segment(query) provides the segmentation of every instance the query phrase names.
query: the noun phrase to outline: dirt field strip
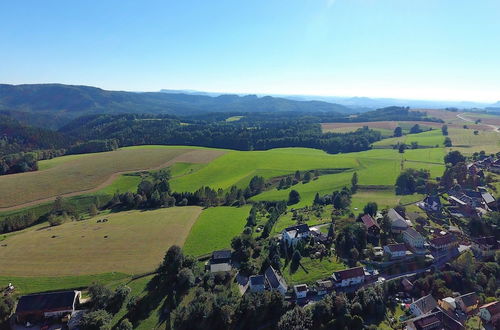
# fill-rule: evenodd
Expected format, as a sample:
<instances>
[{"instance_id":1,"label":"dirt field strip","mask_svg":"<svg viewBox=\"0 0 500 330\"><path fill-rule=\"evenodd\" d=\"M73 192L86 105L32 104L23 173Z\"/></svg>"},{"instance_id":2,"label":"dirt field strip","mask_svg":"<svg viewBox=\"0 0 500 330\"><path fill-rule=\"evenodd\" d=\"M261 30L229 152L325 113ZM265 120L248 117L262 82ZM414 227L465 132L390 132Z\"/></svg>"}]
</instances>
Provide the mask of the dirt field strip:
<instances>
[{"instance_id":1,"label":"dirt field strip","mask_svg":"<svg viewBox=\"0 0 500 330\"><path fill-rule=\"evenodd\" d=\"M152 167L140 169L136 169L116 172L110 175L105 181L90 189L77 190L61 194L56 194L49 197L45 197L6 207L0 207L0 211L11 211L43 203L52 202L57 196L67 197L71 197L84 194L92 193L100 190L111 184L118 176L125 174L141 171L152 171L167 167L177 162L203 163L207 163L224 154L226 151L218 150L195 149L182 154L160 165ZM13 175L23 175L23 173ZM33 174L37 172L29 172Z\"/></svg>"}]
</instances>

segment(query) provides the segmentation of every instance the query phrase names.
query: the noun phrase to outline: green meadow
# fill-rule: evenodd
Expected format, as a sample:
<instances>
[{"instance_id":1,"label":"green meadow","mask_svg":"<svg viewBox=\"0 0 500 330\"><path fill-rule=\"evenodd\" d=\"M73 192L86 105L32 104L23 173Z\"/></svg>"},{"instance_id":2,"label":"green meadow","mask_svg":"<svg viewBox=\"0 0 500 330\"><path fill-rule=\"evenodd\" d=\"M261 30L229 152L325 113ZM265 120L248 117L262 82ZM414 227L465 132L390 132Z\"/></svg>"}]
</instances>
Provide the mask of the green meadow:
<instances>
[{"instance_id":1,"label":"green meadow","mask_svg":"<svg viewBox=\"0 0 500 330\"><path fill-rule=\"evenodd\" d=\"M415 134L409 134L398 137L390 138L381 140L374 143L374 147L385 147L394 145L398 143L404 143L409 145L413 142L417 142L421 146L426 146L430 147L441 146L442 148L445 138L440 129L434 129L432 130Z\"/></svg>"},{"instance_id":2,"label":"green meadow","mask_svg":"<svg viewBox=\"0 0 500 330\"><path fill-rule=\"evenodd\" d=\"M188 255L199 256L207 254L219 249L230 248L231 239L240 234L243 230L250 210L250 206L242 207L217 207L205 209L192 227L184 244L184 253Z\"/></svg>"}]
</instances>

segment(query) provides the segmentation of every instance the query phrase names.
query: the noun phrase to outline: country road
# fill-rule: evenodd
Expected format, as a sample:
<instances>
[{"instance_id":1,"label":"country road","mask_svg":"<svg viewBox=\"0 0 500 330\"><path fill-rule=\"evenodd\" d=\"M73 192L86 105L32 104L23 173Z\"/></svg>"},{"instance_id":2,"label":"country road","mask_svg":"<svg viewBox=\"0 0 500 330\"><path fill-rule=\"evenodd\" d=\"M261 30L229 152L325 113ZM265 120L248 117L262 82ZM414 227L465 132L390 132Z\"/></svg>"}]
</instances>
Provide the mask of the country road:
<instances>
[{"instance_id":1,"label":"country road","mask_svg":"<svg viewBox=\"0 0 500 330\"><path fill-rule=\"evenodd\" d=\"M480 125L487 126L493 129L493 131L498 132L500 132L500 127L495 125L487 124L480 123ZM467 122L475 123L475 120L474 120L467 118L466 118L459 114L457 114L457 118L458 118Z\"/></svg>"}]
</instances>

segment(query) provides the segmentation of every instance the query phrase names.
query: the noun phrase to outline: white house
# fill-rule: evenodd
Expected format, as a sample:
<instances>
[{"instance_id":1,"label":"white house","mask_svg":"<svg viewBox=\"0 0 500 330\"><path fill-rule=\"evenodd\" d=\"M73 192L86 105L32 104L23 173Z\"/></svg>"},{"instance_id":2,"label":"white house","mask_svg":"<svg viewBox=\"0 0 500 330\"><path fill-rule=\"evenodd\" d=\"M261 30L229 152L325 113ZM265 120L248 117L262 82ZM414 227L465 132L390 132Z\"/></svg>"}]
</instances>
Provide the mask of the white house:
<instances>
[{"instance_id":1,"label":"white house","mask_svg":"<svg viewBox=\"0 0 500 330\"><path fill-rule=\"evenodd\" d=\"M302 239L307 238L310 236L310 230L308 225L306 224L301 224L299 225L298 225L286 228L282 231L282 238L286 243L288 245L292 245L292 246L296 245L298 241Z\"/></svg>"},{"instance_id":2,"label":"white house","mask_svg":"<svg viewBox=\"0 0 500 330\"><path fill-rule=\"evenodd\" d=\"M390 244L386 245L383 247L384 251L385 254L391 259L401 258L406 256L407 249L404 243L399 243L397 244Z\"/></svg>"},{"instance_id":3,"label":"white house","mask_svg":"<svg viewBox=\"0 0 500 330\"><path fill-rule=\"evenodd\" d=\"M294 291L297 299L302 299L307 297L308 290L308 286L305 284L294 285Z\"/></svg>"},{"instance_id":4,"label":"white house","mask_svg":"<svg viewBox=\"0 0 500 330\"><path fill-rule=\"evenodd\" d=\"M396 211L394 209L390 209L387 214L389 218L391 226L391 231L394 233L400 233L407 229L409 226L408 222Z\"/></svg>"},{"instance_id":5,"label":"white house","mask_svg":"<svg viewBox=\"0 0 500 330\"><path fill-rule=\"evenodd\" d=\"M359 284L364 283L365 279L365 273L363 267L357 267L338 271L333 273L332 277L338 287L346 287Z\"/></svg>"},{"instance_id":6,"label":"white house","mask_svg":"<svg viewBox=\"0 0 500 330\"><path fill-rule=\"evenodd\" d=\"M431 295L427 295L413 302L410 306L410 310L414 316L418 316L426 314L430 312L436 308L437 307L437 303L435 299Z\"/></svg>"},{"instance_id":7,"label":"white house","mask_svg":"<svg viewBox=\"0 0 500 330\"><path fill-rule=\"evenodd\" d=\"M250 292L261 292L265 290L265 276L263 275L254 275L249 277L249 286Z\"/></svg>"},{"instance_id":8,"label":"white house","mask_svg":"<svg viewBox=\"0 0 500 330\"><path fill-rule=\"evenodd\" d=\"M276 290L280 292L280 293L284 295L288 289L287 285L283 278L276 272L272 266L269 266L265 272L265 277L266 283L269 289L272 290Z\"/></svg>"},{"instance_id":9,"label":"white house","mask_svg":"<svg viewBox=\"0 0 500 330\"><path fill-rule=\"evenodd\" d=\"M413 228L407 228L407 229L403 231L403 239L411 248L416 249L423 249L424 247L425 242L425 238Z\"/></svg>"}]
</instances>

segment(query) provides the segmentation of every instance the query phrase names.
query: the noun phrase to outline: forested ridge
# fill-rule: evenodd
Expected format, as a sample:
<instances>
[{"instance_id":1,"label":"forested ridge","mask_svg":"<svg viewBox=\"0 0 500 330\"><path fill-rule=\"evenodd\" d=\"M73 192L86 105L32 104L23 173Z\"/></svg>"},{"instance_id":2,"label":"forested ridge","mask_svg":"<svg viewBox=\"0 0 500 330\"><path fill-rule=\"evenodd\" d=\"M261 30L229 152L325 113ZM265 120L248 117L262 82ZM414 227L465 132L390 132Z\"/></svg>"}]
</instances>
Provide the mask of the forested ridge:
<instances>
[{"instance_id":1,"label":"forested ridge","mask_svg":"<svg viewBox=\"0 0 500 330\"><path fill-rule=\"evenodd\" d=\"M163 145L187 145L242 150L263 150L286 147L303 147L320 149L329 153L352 152L370 149L372 144L382 138L380 133L366 127L350 133L322 133L320 122L355 122L385 120L439 120L427 117L425 112L411 111L407 108L397 107L390 107L355 115L348 116L333 112L297 112L293 111L275 112L217 112L176 116L169 114L130 113L126 114L98 114L82 116L71 121L57 131L29 126L20 123L11 116L13 112L5 112L0 117L0 175L37 170L37 161L65 154L71 154L109 151L125 146L156 144ZM227 121L228 117L236 120Z\"/></svg>"}]
</instances>

